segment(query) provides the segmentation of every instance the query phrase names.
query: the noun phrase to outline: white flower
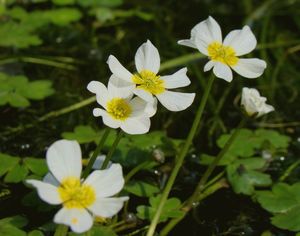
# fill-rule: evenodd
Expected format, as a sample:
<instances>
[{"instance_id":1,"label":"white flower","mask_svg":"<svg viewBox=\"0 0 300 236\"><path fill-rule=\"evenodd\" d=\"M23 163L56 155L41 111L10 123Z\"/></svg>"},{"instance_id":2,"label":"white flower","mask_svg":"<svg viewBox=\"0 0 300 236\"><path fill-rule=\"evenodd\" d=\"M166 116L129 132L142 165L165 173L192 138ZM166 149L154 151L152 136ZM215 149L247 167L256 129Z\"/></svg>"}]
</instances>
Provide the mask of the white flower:
<instances>
[{"instance_id":1,"label":"white flower","mask_svg":"<svg viewBox=\"0 0 300 236\"><path fill-rule=\"evenodd\" d=\"M261 96L260 95L257 89L244 87L242 91L241 104L244 108L247 114L247 115L252 116L259 117L272 111L274 111L274 107L270 105L266 104L266 98Z\"/></svg>"},{"instance_id":2,"label":"white flower","mask_svg":"<svg viewBox=\"0 0 300 236\"><path fill-rule=\"evenodd\" d=\"M99 155L96 159L92 167L92 169L97 170L99 170L102 166L105 160L106 156L107 155ZM113 164L110 160L107 166L107 168L111 167L112 163Z\"/></svg>"},{"instance_id":3,"label":"white flower","mask_svg":"<svg viewBox=\"0 0 300 236\"><path fill-rule=\"evenodd\" d=\"M232 80L232 73L231 68L239 74L247 78L256 78L263 74L267 62L256 58L243 59L238 57L249 53L255 49L257 43L256 39L249 26L245 26L240 30L232 30L225 38L222 42L222 33L219 25L210 15L207 19L197 24L191 31L191 38L189 39L177 41L179 44L198 49L203 54L208 56L211 60L204 67L205 72L212 69L217 78L221 78L229 82Z\"/></svg>"},{"instance_id":4,"label":"white flower","mask_svg":"<svg viewBox=\"0 0 300 236\"><path fill-rule=\"evenodd\" d=\"M49 148L46 155L47 163L50 173L46 175L43 181L33 180L25 181L36 188L41 199L50 204L62 204L63 207L57 212L54 218L54 222L58 224L64 224L70 226L73 231L79 233L85 232L92 227L95 216L108 218L118 213L123 206L124 201L128 201L128 197L111 197L119 192L124 187L124 179L122 173L122 167L118 164L113 164L109 169L103 170L97 170L91 173L83 182L80 178L82 168L81 159L81 150L79 144L75 141L59 140L52 144Z\"/></svg>"},{"instance_id":5,"label":"white flower","mask_svg":"<svg viewBox=\"0 0 300 236\"><path fill-rule=\"evenodd\" d=\"M190 81L186 74L187 70L185 67L171 75L165 76L161 76L157 74L159 72L160 64L160 56L156 47L147 39L147 42L142 44L138 49L135 55L135 65L138 73L133 74L123 67L117 59L112 55L110 55L107 62L113 75L122 80L125 87L130 88L133 92L135 94L148 102L153 102L154 98L153 96L157 97L161 104L169 110L174 111L180 111L185 109L191 105L195 97L195 93L185 93L170 91L169 89L184 87L190 84Z\"/></svg>"},{"instance_id":6,"label":"white flower","mask_svg":"<svg viewBox=\"0 0 300 236\"><path fill-rule=\"evenodd\" d=\"M150 128L150 118L155 114L157 102L154 100L152 103L148 102L148 103L142 99L138 97L132 99L133 95L132 91L125 86L122 80L120 80L113 75L110 78L107 89L105 85L97 81L92 81L88 84L87 89L91 92L96 94L97 102L105 109L95 108L93 111L93 115L96 117L102 116L104 124L112 128L120 128L124 131L129 134L143 134L148 132Z\"/></svg>"}]
</instances>

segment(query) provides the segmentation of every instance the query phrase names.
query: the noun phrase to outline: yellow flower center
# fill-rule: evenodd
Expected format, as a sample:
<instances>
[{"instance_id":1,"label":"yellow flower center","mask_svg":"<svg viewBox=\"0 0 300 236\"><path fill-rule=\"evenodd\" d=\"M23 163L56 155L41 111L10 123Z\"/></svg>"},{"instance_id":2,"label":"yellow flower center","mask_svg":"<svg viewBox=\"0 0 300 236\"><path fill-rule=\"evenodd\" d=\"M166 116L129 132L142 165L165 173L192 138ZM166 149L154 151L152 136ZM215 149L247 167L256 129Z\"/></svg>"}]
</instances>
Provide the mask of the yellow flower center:
<instances>
[{"instance_id":1,"label":"yellow flower center","mask_svg":"<svg viewBox=\"0 0 300 236\"><path fill-rule=\"evenodd\" d=\"M147 70L143 70L139 73L137 73L133 75L132 80L136 85L138 89L139 88L142 89L151 93L152 94L156 95L164 92L165 90L164 81L157 75L151 71Z\"/></svg>"},{"instance_id":2,"label":"yellow flower center","mask_svg":"<svg viewBox=\"0 0 300 236\"><path fill-rule=\"evenodd\" d=\"M128 103L125 99L119 98L114 98L108 102L107 103L107 107L106 109L109 114L115 119L120 120L125 120L129 117L132 112L131 106Z\"/></svg>"},{"instance_id":3,"label":"yellow flower center","mask_svg":"<svg viewBox=\"0 0 300 236\"><path fill-rule=\"evenodd\" d=\"M214 42L208 45L208 54L211 59L211 60L220 62L227 65L232 66L236 65L238 61L238 57L236 55L235 50L231 47L229 46L225 46L220 43L216 42Z\"/></svg>"},{"instance_id":4,"label":"yellow flower center","mask_svg":"<svg viewBox=\"0 0 300 236\"><path fill-rule=\"evenodd\" d=\"M86 208L94 203L96 199L96 196L94 188L90 186L85 184L81 184L80 179L79 179L75 177L68 177L63 180L58 188L59 195L63 202L63 206L69 209L74 208L83 209L81 208ZM75 218L73 223L77 223Z\"/></svg>"}]
</instances>

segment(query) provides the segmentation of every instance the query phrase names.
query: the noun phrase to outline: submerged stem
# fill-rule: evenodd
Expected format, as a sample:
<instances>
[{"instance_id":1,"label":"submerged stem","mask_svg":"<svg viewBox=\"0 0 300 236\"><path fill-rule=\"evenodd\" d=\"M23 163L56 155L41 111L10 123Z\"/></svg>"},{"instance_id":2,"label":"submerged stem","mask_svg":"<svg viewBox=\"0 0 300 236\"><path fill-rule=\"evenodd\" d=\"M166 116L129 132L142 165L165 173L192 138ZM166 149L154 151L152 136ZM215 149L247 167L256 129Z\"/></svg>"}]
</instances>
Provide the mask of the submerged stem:
<instances>
[{"instance_id":1,"label":"submerged stem","mask_svg":"<svg viewBox=\"0 0 300 236\"><path fill-rule=\"evenodd\" d=\"M100 140L98 145L97 146L90 159L82 175L83 178L86 178L91 170L93 165L96 160L97 156L99 155L104 144L110 132L110 130L111 129L107 128L106 129Z\"/></svg>"},{"instance_id":2,"label":"submerged stem","mask_svg":"<svg viewBox=\"0 0 300 236\"><path fill-rule=\"evenodd\" d=\"M171 190L176 178L180 168L182 165L185 157L187 153L198 128L203 112L208 99L211 88L214 81L215 76L211 76L209 80L204 94L203 95L200 105L198 109L194 120L185 143L184 146L179 154L178 158L176 158L176 163L168 181L164 190L162 194L161 200L153 219L150 225L148 232L147 231L147 236L151 236L155 234L154 233L164 206L167 200L169 194Z\"/></svg>"},{"instance_id":3,"label":"submerged stem","mask_svg":"<svg viewBox=\"0 0 300 236\"><path fill-rule=\"evenodd\" d=\"M110 160L111 160L113 153L114 153L117 146L123 135L124 134L122 130L121 129L118 133L116 138L109 152L106 156L104 161L101 167L101 170L106 169L108 165Z\"/></svg>"}]
</instances>

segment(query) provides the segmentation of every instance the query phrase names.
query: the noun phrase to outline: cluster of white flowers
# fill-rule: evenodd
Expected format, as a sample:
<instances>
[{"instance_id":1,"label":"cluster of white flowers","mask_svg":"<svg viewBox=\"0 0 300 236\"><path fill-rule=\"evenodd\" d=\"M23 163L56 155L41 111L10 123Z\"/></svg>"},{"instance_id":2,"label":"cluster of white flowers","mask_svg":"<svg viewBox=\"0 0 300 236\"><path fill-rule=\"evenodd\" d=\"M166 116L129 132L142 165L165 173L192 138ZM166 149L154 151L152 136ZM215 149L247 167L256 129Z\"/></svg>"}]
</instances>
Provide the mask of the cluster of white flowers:
<instances>
[{"instance_id":1,"label":"cluster of white flowers","mask_svg":"<svg viewBox=\"0 0 300 236\"><path fill-rule=\"evenodd\" d=\"M188 68L183 68L171 75L163 76L158 74L160 67L160 57L158 49L148 40L138 48L135 57L135 64L137 72L131 73L111 54L107 62L112 73L107 88L103 83L96 81L91 81L86 88L96 95L97 102L102 108L93 109L93 115L97 117L101 116L104 124L112 128L120 128L128 134L143 134L148 132L150 128L150 119L157 111L157 100L167 109L171 111L182 111L191 105L195 97L195 93L184 93L170 90L188 86L190 81L186 74ZM63 206L54 217L54 223L69 225L74 232L80 233L88 230L92 227L95 216L107 218L117 214L128 197L111 197L119 192L124 187L124 181L121 165L110 163L107 170L94 170L87 179L81 180L81 174L82 166L80 145L74 141L61 140L54 143L49 147L46 157L50 173L46 175L43 181L35 180L27 180L27 182L36 188L41 199L51 204L62 204ZM240 59L239 56L249 53L256 47L256 39L249 27L245 26L240 30L231 31L222 42L221 26L210 16L208 19L197 24L191 31L191 38L187 40L179 40L179 44L198 49L203 54L208 56L210 60L204 67L204 72L213 69L215 76L230 82L233 76L230 68L246 78L256 78L261 76L267 64L262 60L254 58L248 59ZM243 88L241 103L248 116L258 117L274 110L272 106L266 104L266 98L262 97L256 89ZM103 161L103 157L98 157L97 162Z\"/></svg>"}]
</instances>

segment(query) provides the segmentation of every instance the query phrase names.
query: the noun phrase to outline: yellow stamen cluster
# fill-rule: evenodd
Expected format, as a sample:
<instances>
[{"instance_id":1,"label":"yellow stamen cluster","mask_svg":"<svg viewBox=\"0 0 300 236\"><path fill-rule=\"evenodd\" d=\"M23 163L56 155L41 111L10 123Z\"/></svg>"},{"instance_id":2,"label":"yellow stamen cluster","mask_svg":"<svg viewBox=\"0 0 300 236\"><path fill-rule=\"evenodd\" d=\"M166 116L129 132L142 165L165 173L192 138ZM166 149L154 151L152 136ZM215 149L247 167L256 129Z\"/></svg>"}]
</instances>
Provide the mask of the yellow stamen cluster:
<instances>
[{"instance_id":1,"label":"yellow stamen cluster","mask_svg":"<svg viewBox=\"0 0 300 236\"><path fill-rule=\"evenodd\" d=\"M163 93L165 90L164 81L157 75L151 71L147 70L144 70L139 73L133 75L132 80L137 86L137 88L139 88L149 92L155 95Z\"/></svg>"},{"instance_id":2,"label":"yellow stamen cluster","mask_svg":"<svg viewBox=\"0 0 300 236\"><path fill-rule=\"evenodd\" d=\"M85 184L81 184L80 179L79 179L75 177L68 177L62 181L60 186L58 188L59 195L63 202L63 206L69 209L74 208L80 209L89 207L91 205L95 202L96 198L96 196L94 188L90 186ZM76 219L73 220L76 221Z\"/></svg>"},{"instance_id":3,"label":"yellow stamen cluster","mask_svg":"<svg viewBox=\"0 0 300 236\"><path fill-rule=\"evenodd\" d=\"M125 120L129 117L132 112L132 111L131 107L125 99L119 98L113 98L113 99L108 102L107 101L106 109L109 114L115 119L120 120Z\"/></svg>"},{"instance_id":4,"label":"yellow stamen cluster","mask_svg":"<svg viewBox=\"0 0 300 236\"><path fill-rule=\"evenodd\" d=\"M236 65L238 61L238 57L236 55L235 51L232 47L228 46L225 46L220 43L216 42L214 42L208 45L208 54L211 59L211 60L220 62L227 65L232 66Z\"/></svg>"}]
</instances>

